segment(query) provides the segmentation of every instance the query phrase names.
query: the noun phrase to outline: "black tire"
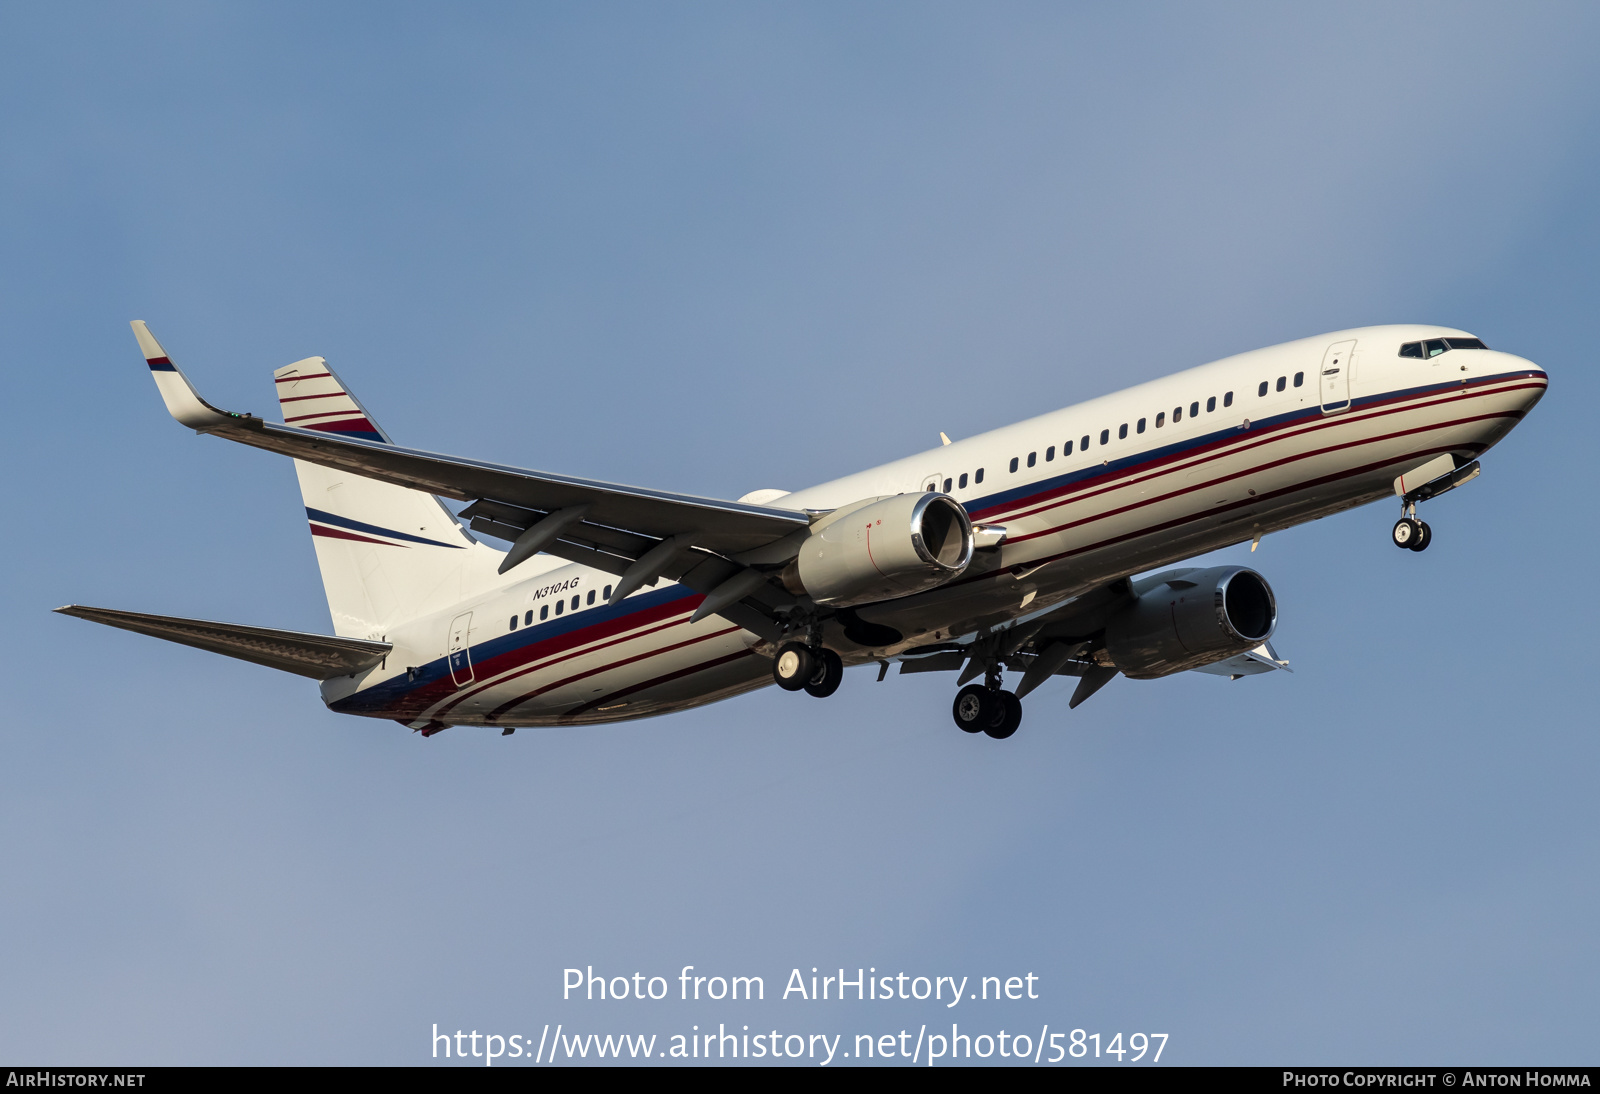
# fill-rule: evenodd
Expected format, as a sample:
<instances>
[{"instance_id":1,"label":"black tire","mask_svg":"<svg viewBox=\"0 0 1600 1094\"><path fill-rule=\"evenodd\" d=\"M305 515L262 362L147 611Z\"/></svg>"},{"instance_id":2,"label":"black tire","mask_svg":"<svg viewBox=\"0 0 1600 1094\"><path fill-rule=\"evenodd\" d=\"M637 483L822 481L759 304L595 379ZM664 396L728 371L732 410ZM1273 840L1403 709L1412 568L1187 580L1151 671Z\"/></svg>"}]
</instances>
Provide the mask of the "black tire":
<instances>
[{"instance_id":1,"label":"black tire","mask_svg":"<svg viewBox=\"0 0 1600 1094\"><path fill-rule=\"evenodd\" d=\"M804 686L804 690L813 697L825 698L837 691L842 681L844 667L838 654L829 649L824 648L816 652L815 657L818 667L812 678Z\"/></svg>"},{"instance_id":2,"label":"black tire","mask_svg":"<svg viewBox=\"0 0 1600 1094\"><path fill-rule=\"evenodd\" d=\"M1425 522L1417 521L1419 534L1411 545L1410 550L1420 552L1426 549L1431 542L1431 527Z\"/></svg>"},{"instance_id":3,"label":"black tire","mask_svg":"<svg viewBox=\"0 0 1600 1094\"><path fill-rule=\"evenodd\" d=\"M1000 713L990 725L986 726L984 732L994 739L1006 739L1013 735L1020 726L1023 712L1021 701L1014 693L1007 691L994 692L995 704Z\"/></svg>"},{"instance_id":4,"label":"black tire","mask_svg":"<svg viewBox=\"0 0 1600 1094\"><path fill-rule=\"evenodd\" d=\"M1392 539L1395 545L1403 549L1415 549L1414 545L1421 536L1421 522L1408 517L1398 520L1392 531Z\"/></svg>"},{"instance_id":5,"label":"black tire","mask_svg":"<svg viewBox=\"0 0 1600 1094\"><path fill-rule=\"evenodd\" d=\"M779 687L788 691L802 690L817 673L817 660L812 650L804 644L791 642L780 646L773 663L773 677Z\"/></svg>"},{"instance_id":6,"label":"black tire","mask_svg":"<svg viewBox=\"0 0 1600 1094\"><path fill-rule=\"evenodd\" d=\"M953 704L952 715L958 727L968 733L982 732L994 719L997 705L990 690L979 684L970 684L959 691Z\"/></svg>"}]
</instances>

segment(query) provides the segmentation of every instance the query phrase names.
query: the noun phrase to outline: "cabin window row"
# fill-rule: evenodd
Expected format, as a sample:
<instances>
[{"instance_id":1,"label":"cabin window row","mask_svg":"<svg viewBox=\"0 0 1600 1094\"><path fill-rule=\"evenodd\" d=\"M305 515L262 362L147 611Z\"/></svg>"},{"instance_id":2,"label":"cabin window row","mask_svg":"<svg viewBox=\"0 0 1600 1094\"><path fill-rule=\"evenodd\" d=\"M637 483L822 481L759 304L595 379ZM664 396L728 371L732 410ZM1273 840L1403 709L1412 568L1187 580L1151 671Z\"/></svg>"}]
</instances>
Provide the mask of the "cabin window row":
<instances>
[{"instance_id":1,"label":"cabin window row","mask_svg":"<svg viewBox=\"0 0 1600 1094\"><path fill-rule=\"evenodd\" d=\"M580 593L570 598L570 610L577 611L585 604L585 597ZM567 609L569 602L564 598L554 602L554 615L561 616ZM541 622L551 617L552 605L548 603L540 607L538 617ZM534 611L529 608L522 621L523 626L531 626L534 622ZM593 607L597 601L597 591L592 589L587 593L586 604ZM609 600L613 586L607 585L598 595L600 600ZM516 630L519 624L518 615L512 615L509 621L509 630Z\"/></svg>"},{"instance_id":2,"label":"cabin window row","mask_svg":"<svg viewBox=\"0 0 1600 1094\"><path fill-rule=\"evenodd\" d=\"M948 494L954 489L965 489L969 485L969 473L961 473L957 478L945 477L942 483L942 492ZM984 480L985 468L978 468L970 477L973 484L981 484ZM938 484L931 483L926 488L927 492L934 492L939 489Z\"/></svg>"},{"instance_id":3,"label":"cabin window row","mask_svg":"<svg viewBox=\"0 0 1600 1094\"><path fill-rule=\"evenodd\" d=\"M1084 435L1076 442L1078 451L1085 452L1092 448L1092 435ZM1074 454L1074 441L1070 439L1061 444L1060 455L1064 458ZM1180 404L1172 410L1171 421L1175 424L1184 420L1185 408ZM1132 425L1136 434L1144 434L1150 421L1146 418L1140 418ZM1201 414L1201 403L1197 400L1190 403L1187 412L1191 419ZM1218 397L1212 396L1205 400L1204 411L1209 414L1217 409ZM1100 431L1098 438L1099 445L1109 445L1112 430L1107 428ZM1167 415L1165 411L1156 414L1154 421L1155 428L1163 428L1167 423ZM1129 435L1130 423L1123 423L1117 429L1117 439L1126 439ZM1045 449L1044 458L1047 463L1056 459L1057 450L1054 445ZM1035 451L1026 456L1026 467L1036 467L1039 453ZM1229 390L1221 399L1222 407L1231 407L1235 394ZM1009 470L1016 474L1021 464L1021 457L1013 457L1010 461Z\"/></svg>"},{"instance_id":4,"label":"cabin window row","mask_svg":"<svg viewBox=\"0 0 1600 1094\"><path fill-rule=\"evenodd\" d=\"M1285 391L1288 384L1288 376L1279 376L1275 383L1275 391L1280 392ZM1271 381L1262 381L1258 388L1258 397L1265 397L1268 393L1270 387L1274 386ZM1303 386L1305 376L1304 372L1296 372L1293 377L1293 387L1298 388Z\"/></svg>"}]
</instances>

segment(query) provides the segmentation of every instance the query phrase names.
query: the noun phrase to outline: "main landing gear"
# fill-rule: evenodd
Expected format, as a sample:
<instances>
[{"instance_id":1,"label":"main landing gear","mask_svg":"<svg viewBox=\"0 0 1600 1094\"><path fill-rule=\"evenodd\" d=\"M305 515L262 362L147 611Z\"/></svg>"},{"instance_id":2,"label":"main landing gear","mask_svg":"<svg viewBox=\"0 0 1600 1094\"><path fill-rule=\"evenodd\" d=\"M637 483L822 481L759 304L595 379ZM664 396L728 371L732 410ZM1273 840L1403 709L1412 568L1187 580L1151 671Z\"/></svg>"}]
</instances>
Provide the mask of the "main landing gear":
<instances>
[{"instance_id":1,"label":"main landing gear","mask_svg":"<svg viewBox=\"0 0 1600 1094\"><path fill-rule=\"evenodd\" d=\"M824 647L807 645L797 642L789 642L781 646L773 663L773 677L778 686L787 691L803 690L815 697L824 698L833 694L839 687L843 674L842 661L837 653Z\"/></svg>"},{"instance_id":2,"label":"main landing gear","mask_svg":"<svg viewBox=\"0 0 1600 1094\"><path fill-rule=\"evenodd\" d=\"M959 691L952 707L952 715L958 727L969 733L982 732L995 739L1007 739L1015 733L1022 721L1022 703L1015 694L987 684L970 684Z\"/></svg>"},{"instance_id":3,"label":"main landing gear","mask_svg":"<svg viewBox=\"0 0 1600 1094\"><path fill-rule=\"evenodd\" d=\"M1425 550L1431 542L1432 535L1430 526L1415 517L1415 504L1408 504L1406 508L1406 515L1396 523L1392 531L1392 540L1397 547L1419 552Z\"/></svg>"}]
</instances>

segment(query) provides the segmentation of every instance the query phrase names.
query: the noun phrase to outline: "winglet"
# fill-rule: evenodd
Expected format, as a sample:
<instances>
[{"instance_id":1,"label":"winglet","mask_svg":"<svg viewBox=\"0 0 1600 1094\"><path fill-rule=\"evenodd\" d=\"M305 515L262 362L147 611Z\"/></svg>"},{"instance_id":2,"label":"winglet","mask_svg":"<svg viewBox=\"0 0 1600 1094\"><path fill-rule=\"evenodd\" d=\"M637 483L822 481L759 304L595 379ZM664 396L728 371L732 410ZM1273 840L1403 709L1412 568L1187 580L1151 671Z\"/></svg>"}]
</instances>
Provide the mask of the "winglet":
<instances>
[{"instance_id":1,"label":"winglet","mask_svg":"<svg viewBox=\"0 0 1600 1094\"><path fill-rule=\"evenodd\" d=\"M130 324L168 411L180 423L200 431L213 429L239 417L213 407L199 396L185 376L170 359L142 320L134 320Z\"/></svg>"}]
</instances>

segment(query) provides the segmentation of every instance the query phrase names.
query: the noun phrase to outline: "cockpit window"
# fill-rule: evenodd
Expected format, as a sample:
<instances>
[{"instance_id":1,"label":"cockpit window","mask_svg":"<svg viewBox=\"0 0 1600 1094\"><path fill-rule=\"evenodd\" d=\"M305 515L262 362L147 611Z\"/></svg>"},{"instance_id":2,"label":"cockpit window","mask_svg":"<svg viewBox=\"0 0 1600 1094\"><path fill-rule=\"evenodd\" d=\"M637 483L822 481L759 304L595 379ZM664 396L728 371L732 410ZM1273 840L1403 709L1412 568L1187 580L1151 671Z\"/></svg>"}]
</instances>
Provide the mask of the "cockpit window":
<instances>
[{"instance_id":1,"label":"cockpit window","mask_svg":"<svg viewBox=\"0 0 1600 1094\"><path fill-rule=\"evenodd\" d=\"M1398 356L1414 358L1434 358L1452 349L1486 350L1489 348L1478 338L1444 338L1403 344L1400 348Z\"/></svg>"}]
</instances>

